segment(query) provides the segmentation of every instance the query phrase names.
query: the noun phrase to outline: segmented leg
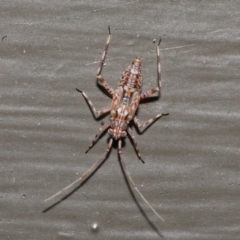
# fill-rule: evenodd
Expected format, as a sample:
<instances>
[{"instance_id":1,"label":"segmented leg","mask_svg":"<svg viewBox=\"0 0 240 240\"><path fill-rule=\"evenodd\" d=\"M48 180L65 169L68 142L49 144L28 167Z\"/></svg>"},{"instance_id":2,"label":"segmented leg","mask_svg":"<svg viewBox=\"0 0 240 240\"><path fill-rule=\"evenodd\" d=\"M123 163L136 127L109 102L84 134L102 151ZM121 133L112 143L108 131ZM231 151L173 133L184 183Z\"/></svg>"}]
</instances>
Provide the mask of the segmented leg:
<instances>
[{"instance_id":1,"label":"segmented leg","mask_svg":"<svg viewBox=\"0 0 240 240\"><path fill-rule=\"evenodd\" d=\"M145 123L141 124L139 120L136 116L133 119L133 120L137 128L140 133L143 133L146 129L147 128L154 122L162 116L166 116L170 114L166 113L159 113L159 114L152 118L146 121Z\"/></svg>"},{"instance_id":2,"label":"segmented leg","mask_svg":"<svg viewBox=\"0 0 240 240\"><path fill-rule=\"evenodd\" d=\"M81 93L84 98L89 106L91 111L92 111L94 118L97 119L101 116L107 113L111 110L111 106L106 107L101 109L102 110L96 110L96 109L91 101L88 97L86 93L83 91L77 88L76 89L77 91Z\"/></svg>"},{"instance_id":3,"label":"segmented leg","mask_svg":"<svg viewBox=\"0 0 240 240\"><path fill-rule=\"evenodd\" d=\"M92 142L90 146L88 148L85 153L89 153L88 152L93 146L96 142L100 136L106 129L110 127L110 122L106 122L106 123L101 126L103 127L100 127L98 132L95 136L95 137Z\"/></svg>"},{"instance_id":4,"label":"segmented leg","mask_svg":"<svg viewBox=\"0 0 240 240\"><path fill-rule=\"evenodd\" d=\"M158 87L152 89L145 92L141 94L140 99L141 100L148 97L157 92L158 92L158 95L161 89L161 72L160 55L160 46L161 38L160 38L158 43L157 46L157 75Z\"/></svg>"},{"instance_id":5,"label":"segmented leg","mask_svg":"<svg viewBox=\"0 0 240 240\"><path fill-rule=\"evenodd\" d=\"M108 36L107 41L105 46L104 51L102 55L102 56L99 66L98 70L96 75L98 75L96 76L100 75L103 68L104 63L108 49L110 43L111 37L111 35L110 26L108 26L109 35Z\"/></svg>"},{"instance_id":6,"label":"segmented leg","mask_svg":"<svg viewBox=\"0 0 240 240\"><path fill-rule=\"evenodd\" d=\"M140 196L142 199L153 212L161 221L165 222L164 220L156 211L146 199L143 195L139 190L133 180L128 169L126 164L125 163L125 162L122 157L122 142L120 139L118 142L118 150L120 161L122 165L123 169L128 180L132 185L135 190Z\"/></svg>"},{"instance_id":7,"label":"segmented leg","mask_svg":"<svg viewBox=\"0 0 240 240\"><path fill-rule=\"evenodd\" d=\"M137 145L137 143L133 134L131 128L128 127L127 130L128 133L130 138L132 141L134 145L135 150L139 159L144 163L145 163L143 159L141 157L139 149Z\"/></svg>"},{"instance_id":8,"label":"segmented leg","mask_svg":"<svg viewBox=\"0 0 240 240\"><path fill-rule=\"evenodd\" d=\"M96 76L98 80L98 84L104 87L108 93L112 96L114 91L102 77L100 74L101 74L105 60L107 53L111 38L110 26L109 28L108 26L109 34L107 40L101 60L99 66Z\"/></svg>"},{"instance_id":9,"label":"segmented leg","mask_svg":"<svg viewBox=\"0 0 240 240\"><path fill-rule=\"evenodd\" d=\"M100 74L103 68L104 63L109 45L111 37L110 27L108 27L109 31L109 33L105 47L99 66L96 77L97 77L98 81L98 84L104 87L105 91L106 90L112 97L114 92L113 88L111 88L105 80ZM105 114L111 110L111 106L107 107L104 108L100 110L96 110L96 109L91 101L85 92L77 88L75 89L80 92L83 96L87 102L93 114L95 119L99 118L101 115Z\"/></svg>"},{"instance_id":10,"label":"segmented leg","mask_svg":"<svg viewBox=\"0 0 240 240\"><path fill-rule=\"evenodd\" d=\"M112 146L113 139L110 139L108 146L105 152L100 159L95 162L86 172L82 174L80 178L79 178L69 185L55 194L48 198L44 200L44 202L48 202L54 199L58 196L64 194L71 188L73 188L73 189L78 185L80 184L83 179L91 175L106 158Z\"/></svg>"},{"instance_id":11,"label":"segmented leg","mask_svg":"<svg viewBox=\"0 0 240 240\"><path fill-rule=\"evenodd\" d=\"M112 96L113 96L114 90L114 89L110 87L103 77L100 75L98 75L96 76L98 80L98 84L104 87L105 90Z\"/></svg>"}]
</instances>

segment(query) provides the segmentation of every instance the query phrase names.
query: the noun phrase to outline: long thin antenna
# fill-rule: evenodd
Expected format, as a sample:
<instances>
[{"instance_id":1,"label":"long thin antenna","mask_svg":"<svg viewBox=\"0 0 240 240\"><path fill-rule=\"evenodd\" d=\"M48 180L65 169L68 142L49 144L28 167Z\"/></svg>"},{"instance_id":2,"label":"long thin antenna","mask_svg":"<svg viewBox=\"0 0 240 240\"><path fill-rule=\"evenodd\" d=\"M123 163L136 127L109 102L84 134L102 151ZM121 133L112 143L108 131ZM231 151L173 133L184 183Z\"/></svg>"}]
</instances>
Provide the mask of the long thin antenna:
<instances>
[{"instance_id":1,"label":"long thin antenna","mask_svg":"<svg viewBox=\"0 0 240 240\"><path fill-rule=\"evenodd\" d=\"M126 175L128 180L132 185L137 193L139 194L142 199L153 212L161 221L165 222L165 221L156 211L152 206L146 199L143 195L139 190L133 180L128 169L126 164L125 163L125 162L122 157L122 151L121 144L122 144L121 140L119 140L118 145L118 150L121 163L123 167L123 169Z\"/></svg>"},{"instance_id":2,"label":"long thin antenna","mask_svg":"<svg viewBox=\"0 0 240 240\"><path fill-rule=\"evenodd\" d=\"M101 157L101 158L94 163L87 171L82 174L80 178L77 179L69 185L58 192L50 197L44 200L44 202L48 202L54 199L58 196L65 193L71 188L75 186L81 182L84 178L88 176L97 169L97 168L106 158L112 146L113 140L114 139L110 139L108 146L105 152Z\"/></svg>"}]
</instances>

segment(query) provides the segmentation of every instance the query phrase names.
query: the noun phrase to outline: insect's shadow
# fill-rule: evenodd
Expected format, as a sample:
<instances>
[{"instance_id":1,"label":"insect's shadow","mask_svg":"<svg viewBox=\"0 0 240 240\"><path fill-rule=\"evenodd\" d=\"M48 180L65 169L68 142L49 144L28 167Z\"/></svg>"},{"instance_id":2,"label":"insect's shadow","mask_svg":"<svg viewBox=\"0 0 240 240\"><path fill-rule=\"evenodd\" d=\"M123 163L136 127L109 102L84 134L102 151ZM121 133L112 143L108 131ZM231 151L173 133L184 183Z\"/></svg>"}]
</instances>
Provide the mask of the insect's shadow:
<instances>
[{"instance_id":1,"label":"insect's shadow","mask_svg":"<svg viewBox=\"0 0 240 240\"><path fill-rule=\"evenodd\" d=\"M156 101L160 99L161 98L160 93L159 95L153 96L140 100L140 104L142 104Z\"/></svg>"}]
</instances>

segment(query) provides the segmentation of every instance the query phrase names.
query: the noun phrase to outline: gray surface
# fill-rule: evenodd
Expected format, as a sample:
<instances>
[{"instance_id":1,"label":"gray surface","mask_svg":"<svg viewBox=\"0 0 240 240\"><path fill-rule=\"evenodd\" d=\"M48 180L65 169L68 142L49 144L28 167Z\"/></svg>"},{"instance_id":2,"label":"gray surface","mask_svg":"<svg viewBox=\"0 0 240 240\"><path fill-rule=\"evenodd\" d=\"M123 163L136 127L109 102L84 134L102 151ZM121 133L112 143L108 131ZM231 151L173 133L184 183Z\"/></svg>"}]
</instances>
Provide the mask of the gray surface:
<instances>
[{"instance_id":1,"label":"gray surface","mask_svg":"<svg viewBox=\"0 0 240 240\"><path fill-rule=\"evenodd\" d=\"M86 184L65 201L46 213L41 212L45 207L43 200L70 183L96 161L105 150L108 136L103 137L88 154L83 154L101 123L94 120L84 100L75 88L84 89L98 108L105 106L111 101L96 87L95 78L99 60L107 37L107 26L111 25L113 37L103 75L114 88L121 73L137 54L143 59L144 90L156 86L156 59L153 39L163 36L161 47L163 87L161 100L142 105L138 114L140 119L146 120L159 112L170 112L170 116L160 119L141 136L135 133L145 164L139 162L130 142L126 140L123 153L132 176L142 192L167 222L162 225L137 195L138 202L148 217L165 239L218 240L227 240L239 239L240 227L239 217L240 209L239 109L239 68L240 64L239 49L240 32L239 27L240 6L238 1L108 1L16 1L1 1L0 28L1 37L8 35L0 43L1 60L0 121L1 125L0 210L0 239L42 239L156 239L161 238L141 212L134 201L126 184L118 162L116 148L112 151L106 162ZM94 222L98 225L97 230L91 229Z\"/></svg>"}]
</instances>

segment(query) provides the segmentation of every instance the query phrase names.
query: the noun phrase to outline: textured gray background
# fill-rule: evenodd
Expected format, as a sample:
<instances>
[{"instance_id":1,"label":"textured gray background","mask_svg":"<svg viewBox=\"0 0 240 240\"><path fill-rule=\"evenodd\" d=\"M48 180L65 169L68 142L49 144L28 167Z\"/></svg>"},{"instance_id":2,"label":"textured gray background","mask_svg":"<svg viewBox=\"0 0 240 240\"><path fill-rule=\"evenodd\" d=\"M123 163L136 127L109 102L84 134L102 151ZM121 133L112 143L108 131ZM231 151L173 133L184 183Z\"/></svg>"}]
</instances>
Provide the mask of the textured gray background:
<instances>
[{"instance_id":1,"label":"textured gray background","mask_svg":"<svg viewBox=\"0 0 240 240\"><path fill-rule=\"evenodd\" d=\"M158 239L162 237L166 239L213 240L239 239L240 229L240 187L239 92L240 6L239 1L153 1L69 1L46 1L1 1L0 28L1 38L6 36L0 43L1 78L0 99L1 162L0 169L0 239L26 240L41 239L71 240L76 239ZM135 203L127 186L117 158L117 150L113 149L108 159L87 183L66 200L46 213L42 213L46 206L42 201L70 183L95 162L105 150L108 136L103 137L88 154L84 153L100 125L92 116L84 100L75 88L84 89L98 108L105 106L111 101L96 86L95 76L100 58L106 40L108 24L111 26L113 36L103 75L114 88L121 73L137 54L142 58L145 91L156 85L156 55L153 39L163 36L161 46L163 90L161 100L141 105L138 115L143 122L159 112L170 112L169 116L159 120L142 135L135 134L146 165L139 161L128 138L122 151L134 180L148 200L165 219L166 224L160 223L138 196ZM93 223L97 223L97 231L92 228ZM143 214L137 204L142 206Z\"/></svg>"}]
</instances>

